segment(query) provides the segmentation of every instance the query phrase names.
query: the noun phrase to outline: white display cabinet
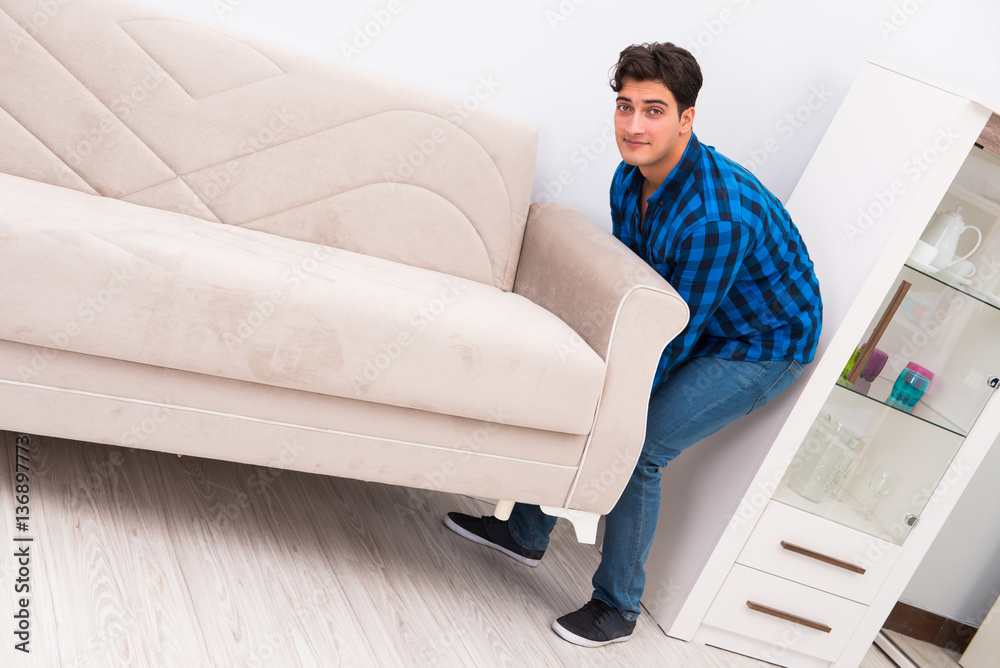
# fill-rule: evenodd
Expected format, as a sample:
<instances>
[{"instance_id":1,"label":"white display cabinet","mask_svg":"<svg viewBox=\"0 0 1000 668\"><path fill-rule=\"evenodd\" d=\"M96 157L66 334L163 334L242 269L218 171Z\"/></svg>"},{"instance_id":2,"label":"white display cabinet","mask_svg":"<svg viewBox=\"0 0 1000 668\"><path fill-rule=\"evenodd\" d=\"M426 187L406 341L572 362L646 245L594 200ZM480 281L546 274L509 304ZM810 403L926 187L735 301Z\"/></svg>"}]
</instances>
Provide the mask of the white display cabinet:
<instances>
[{"instance_id":1,"label":"white display cabinet","mask_svg":"<svg viewBox=\"0 0 1000 668\"><path fill-rule=\"evenodd\" d=\"M976 143L998 119L986 105L871 63L862 69L787 205L808 244L824 294L824 329L816 360L785 398L695 448L664 469L663 502L657 540L647 566L646 608L668 635L710 644L785 666L857 667L1000 429L1000 403L995 392L1000 365L1000 158ZM976 272L966 278L910 258L939 213L960 208L964 223L980 229L983 241L968 259ZM889 400L898 377L911 362L934 377L912 410ZM843 372L859 346L874 339L886 362L870 382L850 383ZM971 251L978 235L964 233L956 245L956 258Z\"/></svg>"}]
</instances>

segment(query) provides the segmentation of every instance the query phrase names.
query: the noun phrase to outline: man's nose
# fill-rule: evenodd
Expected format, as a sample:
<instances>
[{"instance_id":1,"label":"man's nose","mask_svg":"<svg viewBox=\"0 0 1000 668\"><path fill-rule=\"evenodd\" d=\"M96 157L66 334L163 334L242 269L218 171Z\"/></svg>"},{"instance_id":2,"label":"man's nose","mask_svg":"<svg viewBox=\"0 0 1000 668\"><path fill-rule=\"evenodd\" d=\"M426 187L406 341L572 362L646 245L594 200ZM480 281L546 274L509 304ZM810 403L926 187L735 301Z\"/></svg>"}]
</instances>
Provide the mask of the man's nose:
<instances>
[{"instance_id":1,"label":"man's nose","mask_svg":"<svg viewBox=\"0 0 1000 668\"><path fill-rule=\"evenodd\" d=\"M630 136L639 135L644 133L644 128L641 121L641 116L638 114L634 114L630 117L625 129Z\"/></svg>"}]
</instances>

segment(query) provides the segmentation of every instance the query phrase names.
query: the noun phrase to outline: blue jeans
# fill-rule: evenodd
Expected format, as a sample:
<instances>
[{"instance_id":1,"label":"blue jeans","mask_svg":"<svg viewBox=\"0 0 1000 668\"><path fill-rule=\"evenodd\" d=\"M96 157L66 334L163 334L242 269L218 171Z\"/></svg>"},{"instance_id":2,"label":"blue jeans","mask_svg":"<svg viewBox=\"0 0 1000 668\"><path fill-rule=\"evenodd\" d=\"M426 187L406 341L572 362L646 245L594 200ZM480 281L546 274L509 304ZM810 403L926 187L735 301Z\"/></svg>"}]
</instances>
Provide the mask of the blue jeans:
<instances>
[{"instance_id":1,"label":"blue jeans","mask_svg":"<svg viewBox=\"0 0 1000 668\"><path fill-rule=\"evenodd\" d=\"M802 374L801 364L788 361L735 361L712 357L695 357L674 370L665 382L652 393L649 402L646 437L639 459L621 497L606 518L601 562L592 579L594 591L592 596L618 609L626 620L635 620L640 614L640 600L645 584L644 566L652 544L660 506L660 470L685 449L718 431L740 417L762 407L792 384ZM545 514L535 505L516 504L508 524L514 540L524 548L545 550L557 518Z\"/></svg>"}]
</instances>

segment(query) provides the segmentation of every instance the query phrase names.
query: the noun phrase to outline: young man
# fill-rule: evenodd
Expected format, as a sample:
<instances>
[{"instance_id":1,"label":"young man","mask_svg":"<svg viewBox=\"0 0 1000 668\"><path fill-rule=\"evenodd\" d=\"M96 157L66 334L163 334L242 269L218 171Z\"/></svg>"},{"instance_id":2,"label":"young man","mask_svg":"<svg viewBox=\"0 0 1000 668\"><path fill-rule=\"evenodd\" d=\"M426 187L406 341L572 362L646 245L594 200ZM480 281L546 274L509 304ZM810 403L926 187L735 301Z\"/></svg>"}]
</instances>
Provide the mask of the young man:
<instances>
[{"instance_id":1,"label":"young man","mask_svg":"<svg viewBox=\"0 0 1000 668\"><path fill-rule=\"evenodd\" d=\"M593 578L592 600L579 610L556 619L552 628L567 641L591 647L627 640L634 627L645 582L644 565L651 547L660 504L660 470L683 450L769 402L801 375L801 365L812 361L820 332L822 307L818 283L804 243L782 204L748 171L699 141L692 131L695 101L703 80L700 69L691 53L668 42L628 46L621 54L610 83L617 94L615 120L617 142L622 158L611 185L611 211L614 234L668 280L689 305L691 318L686 329L666 347L659 363L649 402L646 437L640 458L622 495L606 519L602 560ZM517 504L508 522L450 512L445 522L453 531L529 565L538 565L556 521L535 506Z\"/></svg>"}]
</instances>

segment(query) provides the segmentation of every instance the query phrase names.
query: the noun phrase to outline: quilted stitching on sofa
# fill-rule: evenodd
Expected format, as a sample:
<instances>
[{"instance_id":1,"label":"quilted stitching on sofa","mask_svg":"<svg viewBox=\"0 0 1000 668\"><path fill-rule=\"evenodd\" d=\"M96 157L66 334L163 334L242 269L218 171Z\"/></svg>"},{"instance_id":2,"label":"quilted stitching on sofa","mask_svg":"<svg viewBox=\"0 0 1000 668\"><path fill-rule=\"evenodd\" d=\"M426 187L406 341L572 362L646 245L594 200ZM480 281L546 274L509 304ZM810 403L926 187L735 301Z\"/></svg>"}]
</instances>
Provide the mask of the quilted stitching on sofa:
<instances>
[{"instance_id":1,"label":"quilted stitching on sofa","mask_svg":"<svg viewBox=\"0 0 1000 668\"><path fill-rule=\"evenodd\" d=\"M348 249L451 273L510 290L528 203L536 134L534 128L479 112L467 118L450 113L452 102L325 63L248 42L203 27L157 16L154 12L130 5L102 1L99 13L85 0L62 5L43 22L37 20L38 6L26 0L0 1L0 30L8 35L0 65L0 107L41 145L34 151L19 151L19 164L0 163L8 173L188 214L319 243L344 243ZM360 213L388 196L395 201L386 216L409 212L408 220L382 220L386 232L366 236ZM347 106L343 89L357 91ZM59 115L71 108L76 118Z\"/></svg>"}]
</instances>

